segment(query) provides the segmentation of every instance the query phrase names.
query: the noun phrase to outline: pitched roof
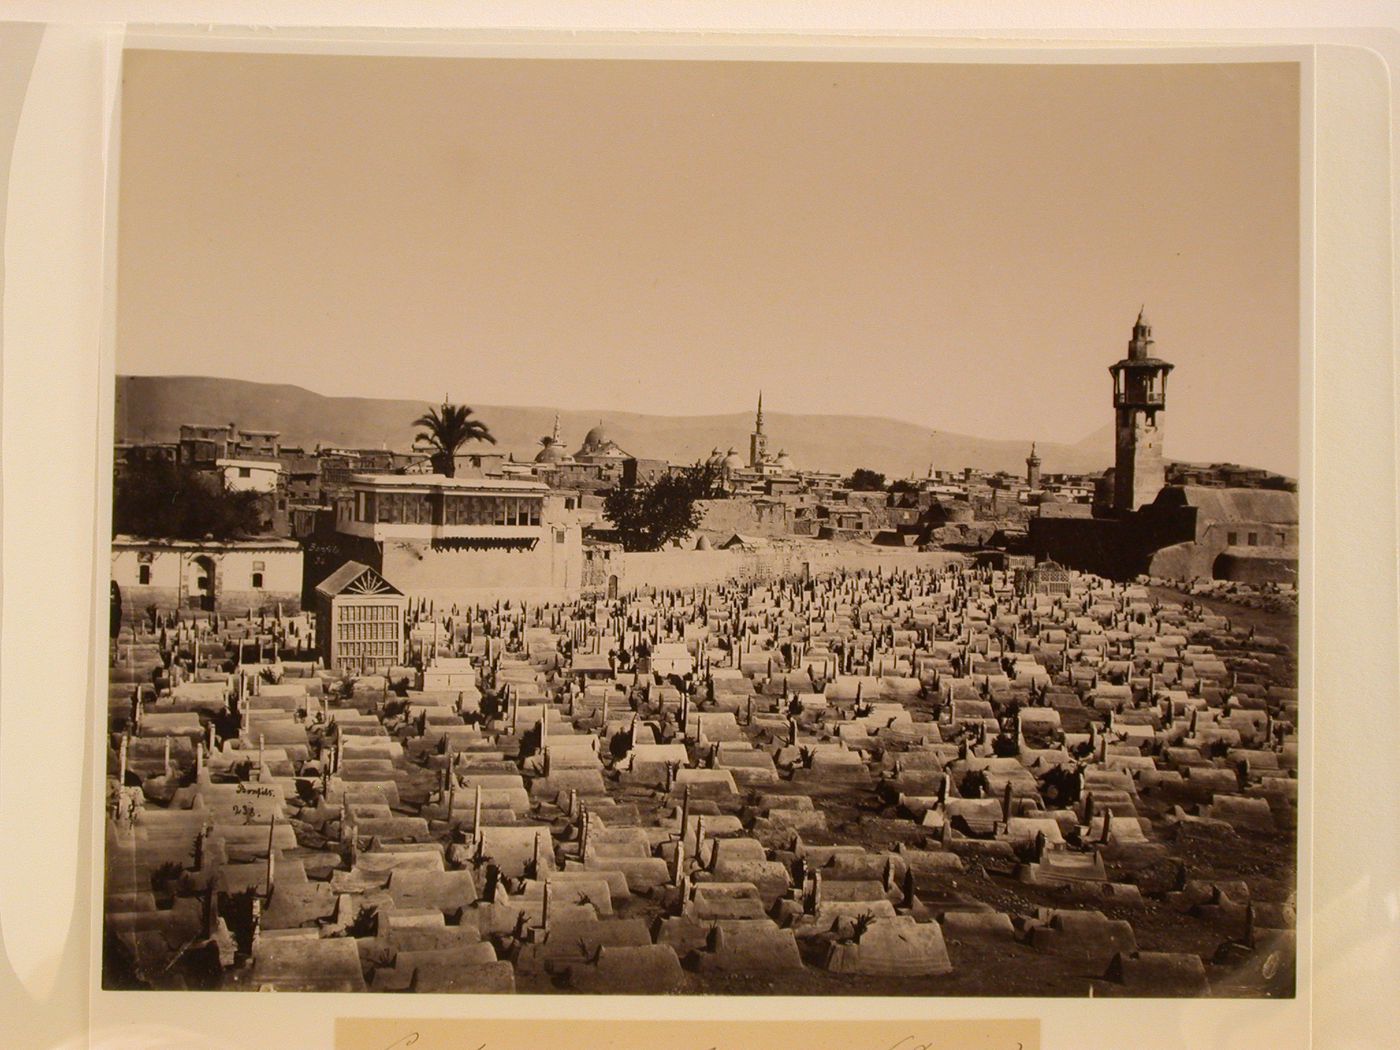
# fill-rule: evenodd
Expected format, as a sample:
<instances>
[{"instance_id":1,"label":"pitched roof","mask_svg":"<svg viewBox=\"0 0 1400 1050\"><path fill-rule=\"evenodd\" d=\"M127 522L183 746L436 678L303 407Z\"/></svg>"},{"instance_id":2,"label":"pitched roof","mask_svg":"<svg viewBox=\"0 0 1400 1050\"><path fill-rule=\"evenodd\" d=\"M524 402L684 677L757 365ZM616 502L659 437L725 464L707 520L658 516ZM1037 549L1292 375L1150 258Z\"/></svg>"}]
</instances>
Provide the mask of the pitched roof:
<instances>
[{"instance_id":1,"label":"pitched roof","mask_svg":"<svg viewBox=\"0 0 1400 1050\"><path fill-rule=\"evenodd\" d=\"M348 561L315 587L316 592L324 597L331 598L348 591L369 595L399 595L403 593L395 588L370 566L354 561Z\"/></svg>"}]
</instances>

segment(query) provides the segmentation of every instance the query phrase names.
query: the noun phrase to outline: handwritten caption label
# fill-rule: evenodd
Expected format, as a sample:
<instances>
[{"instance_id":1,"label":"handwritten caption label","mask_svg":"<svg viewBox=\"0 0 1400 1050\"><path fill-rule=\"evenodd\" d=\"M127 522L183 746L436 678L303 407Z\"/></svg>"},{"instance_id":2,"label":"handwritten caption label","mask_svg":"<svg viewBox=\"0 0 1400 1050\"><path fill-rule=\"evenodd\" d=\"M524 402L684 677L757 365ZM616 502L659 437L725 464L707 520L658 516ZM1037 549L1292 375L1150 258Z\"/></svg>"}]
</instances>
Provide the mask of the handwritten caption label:
<instances>
[{"instance_id":1,"label":"handwritten caption label","mask_svg":"<svg viewBox=\"0 0 1400 1050\"><path fill-rule=\"evenodd\" d=\"M532 1050L541 1046L568 1050L764 1050L1040 1050L1040 1022L1036 1019L877 1021L688 1021L443 1019L338 1018L335 1023L335 1050Z\"/></svg>"}]
</instances>

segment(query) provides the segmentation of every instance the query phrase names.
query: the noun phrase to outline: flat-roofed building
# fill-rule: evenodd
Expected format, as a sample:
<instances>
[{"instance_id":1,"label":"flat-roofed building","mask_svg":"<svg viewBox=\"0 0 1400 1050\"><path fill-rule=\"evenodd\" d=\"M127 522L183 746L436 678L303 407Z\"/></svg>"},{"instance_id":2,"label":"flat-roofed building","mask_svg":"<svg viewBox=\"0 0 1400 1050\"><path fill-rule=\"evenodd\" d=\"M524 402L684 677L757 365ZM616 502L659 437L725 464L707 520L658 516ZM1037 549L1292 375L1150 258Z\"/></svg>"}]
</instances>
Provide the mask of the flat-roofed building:
<instances>
[{"instance_id":1,"label":"flat-roofed building","mask_svg":"<svg viewBox=\"0 0 1400 1050\"><path fill-rule=\"evenodd\" d=\"M156 539L119 535L112 540L111 575L131 609L143 612L152 605L162 612L184 609L232 615L275 613L280 605L284 615L300 610L304 553L297 542L273 537L219 541L195 541Z\"/></svg>"},{"instance_id":2,"label":"flat-roofed building","mask_svg":"<svg viewBox=\"0 0 1400 1050\"><path fill-rule=\"evenodd\" d=\"M280 431L239 429L237 432L236 445L233 450L239 457L250 458L275 458L281 453Z\"/></svg>"},{"instance_id":3,"label":"flat-roofed building","mask_svg":"<svg viewBox=\"0 0 1400 1050\"><path fill-rule=\"evenodd\" d=\"M324 571L349 558L370 566L409 595L458 605L512 598L537 600L577 595L583 579L582 535L578 515L544 484L534 480L432 475L352 475L346 495L338 500L331 542L312 544L319 557L313 571Z\"/></svg>"},{"instance_id":4,"label":"flat-roofed building","mask_svg":"<svg viewBox=\"0 0 1400 1050\"><path fill-rule=\"evenodd\" d=\"M284 470L278 461L238 458L219 458L215 464L223 476L230 491L250 491L269 494L277 492L281 486Z\"/></svg>"},{"instance_id":5,"label":"flat-roofed building","mask_svg":"<svg viewBox=\"0 0 1400 1050\"><path fill-rule=\"evenodd\" d=\"M201 468L213 468L216 460L227 457L236 452L235 424L231 423L225 424L211 424L187 423L180 426L178 444L178 460L181 464Z\"/></svg>"}]
</instances>

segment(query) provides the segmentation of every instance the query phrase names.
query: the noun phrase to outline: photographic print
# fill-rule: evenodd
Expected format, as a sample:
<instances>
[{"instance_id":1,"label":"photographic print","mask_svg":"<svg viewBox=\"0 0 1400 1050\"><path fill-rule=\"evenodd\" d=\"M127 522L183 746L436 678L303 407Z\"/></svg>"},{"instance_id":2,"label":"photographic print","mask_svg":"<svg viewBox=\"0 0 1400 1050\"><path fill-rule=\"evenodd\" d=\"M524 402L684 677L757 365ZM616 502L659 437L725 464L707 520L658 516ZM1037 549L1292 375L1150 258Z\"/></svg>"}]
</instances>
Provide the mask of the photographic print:
<instances>
[{"instance_id":1,"label":"photographic print","mask_svg":"<svg viewBox=\"0 0 1400 1050\"><path fill-rule=\"evenodd\" d=\"M117 224L117 341L105 742L102 986L107 990L705 995L1281 998L1295 995L1299 740L1309 731L1298 689L1301 68L1297 62L1008 62L523 59L150 50L124 55Z\"/></svg>"}]
</instances>

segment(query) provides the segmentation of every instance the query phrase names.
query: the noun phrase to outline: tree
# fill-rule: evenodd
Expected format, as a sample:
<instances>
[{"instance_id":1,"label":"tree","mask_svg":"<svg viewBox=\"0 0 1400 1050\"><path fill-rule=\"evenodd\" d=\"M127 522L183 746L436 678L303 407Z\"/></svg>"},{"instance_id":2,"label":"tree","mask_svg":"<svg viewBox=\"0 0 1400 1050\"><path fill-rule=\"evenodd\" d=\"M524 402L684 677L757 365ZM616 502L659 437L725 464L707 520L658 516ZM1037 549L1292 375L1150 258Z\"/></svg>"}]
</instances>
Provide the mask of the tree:
<instances>
[{"instance_id":1,"label":"tree","mask_svg":"<svg viewBox=\"0 0 1400 1050\"><path fill-rule=\"evenodd\" d=\"M605 512L617 531L626 551L654 551L673 541L683 539L696 529L704 514L696 505L699 500L722 498L720 468L710 463L697 463L689 467L669 473L648 484L613 489L605 499Z\"/></svg>"},{"instance_id":2,"label":"tree","mask_svg":"<svg viewBox=\"0 0 1400 1050\"><path fill-rule=\"evenodd\" d=\"M882 491L885 487L885 475L866 468L857 468L849 478L845 479L845 487L857 491Z\"/></svg>"},{"instance_id":3,"label":"tree","mask_svg":"<svg viewBox=\"0 0 1400 1050\"><path fill-rule=\"evenodd\" d=\"M430 451L430 459L435 473L451 477L455 476L455 456L459 448L469 441L479 440L495 445L497 441L483 422L472 418L473 410L467 406L451 404L445 401L440 407L433 407L413 421L413 425L426 428L416 436L416 443Z\"/></svg>"},{"instance_id":4,"label":"tree","mask_svg":"<svg viewBox=\"0 0 1400 1050\"><path fill-rule=\"evenodd\" d=\"M262 518L261 495L257 492L231 490L220 475L205 473L188 466L162 461L133 462L116 482L114 494L113 534L127 534L148 538L200 540L207 537L220 540L258 533Z\"/></svg>"},{"instance_id":5,"label":"tree","mask_svg":"<svg viewBox=\"0 0 1400 1050\"><path fill-rule=\"evenodd\" d=\"M909 479L897 479L890 484L889 489L891 493L917 493L920 489L919 485L916 481Z\"/></svg>"}]
</instances>

